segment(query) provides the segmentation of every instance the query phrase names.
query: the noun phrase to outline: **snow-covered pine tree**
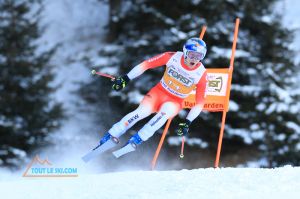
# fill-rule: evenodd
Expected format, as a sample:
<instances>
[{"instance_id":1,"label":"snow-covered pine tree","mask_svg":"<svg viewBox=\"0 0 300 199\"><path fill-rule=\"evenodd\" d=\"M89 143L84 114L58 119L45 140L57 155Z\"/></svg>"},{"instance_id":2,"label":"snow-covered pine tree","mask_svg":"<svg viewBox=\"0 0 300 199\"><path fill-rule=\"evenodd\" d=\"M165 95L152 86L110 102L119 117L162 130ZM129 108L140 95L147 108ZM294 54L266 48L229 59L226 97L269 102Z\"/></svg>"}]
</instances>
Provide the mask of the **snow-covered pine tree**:
<instances>
[{"instance_id":1,"label":"snow-covered pine tree","mask_svg":"<svg viewBox=\"0 0 300 199\"><path fill-rule=\"evenodd\" d=\"M31 1L21 0L17 1L11 0L1 0L0 3L0 102L0 165L19 166L20 161L24 160L30 152L38 147L47 144L45 137L60 124L59 119L63 116L62 112L61 105L52 100L51 94L54 89L48 85L54 79L49 61L55 49L44 51L39 50L36 42L42 33L42 29L38 24L42 7L39 1Z\"/></svg>"},{"instance_id":2,"label":"snow-covered pine tree","mask_svg":"<svg viewBox=\"0 0 300 199\"><path fill-rule=\"evenodd\" d=\"M296 68L293 63L293 54L288 46L292 39L292 32L282 26L281 21L281 16L275 12L275 6L278 0L263 0L255 3L251 0L240 1L236 0L226 1L209 1L193 0L183 1L179 0L169 1L152 0L124 1L110 1L111 14L108 35L109 41L99 53L104 65L98 69L121 75L126 73L134 66L145 59L165 51L181 51L184 40L198 35L202 26L207 24L208 28L204 39L208 46L208 52L204 64L207 68L228 67L232 41L235 17L239 17L241 21L232 86L230 111L227 118L223 148L223 152L240 150L243 146L253 146L264 152L263 157L268 157L269 162L268 166L279 165L291 163L299 166L299 109L296 105L299 94L292 91L296 83ZM137 94L145 94L159 79L162 75L164 67L145 72L142 77L131 82L129 88L119 93L123 100L122 104L119 104L122 109L128 111L138 103ZM219 130L220 114L203 113L192 125L190 137L198 137L208 142L211 149L215 151ZM97 98L104 98L98 94Z\"/></svg>"}]
</instances>

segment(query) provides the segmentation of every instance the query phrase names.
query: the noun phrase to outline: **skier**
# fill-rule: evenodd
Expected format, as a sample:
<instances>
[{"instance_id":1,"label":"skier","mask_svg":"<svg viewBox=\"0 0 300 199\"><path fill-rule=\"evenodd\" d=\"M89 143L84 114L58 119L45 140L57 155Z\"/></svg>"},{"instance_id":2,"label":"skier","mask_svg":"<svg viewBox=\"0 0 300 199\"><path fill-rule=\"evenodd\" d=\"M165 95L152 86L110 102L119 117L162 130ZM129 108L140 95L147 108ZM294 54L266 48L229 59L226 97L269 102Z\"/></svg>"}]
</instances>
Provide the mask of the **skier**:
<instances>
[{"instance_id":1,"label":"skier","mask_svg":"<svg viewBox=\"0 0 300 199\"><path fill-rule=\"evenodd\" d=\"M152 119L147 123L135 134L131 137L123 148L112 153L117 157L135 150L142 142L148 140L157 130L163 126L168 119L176 116L181 109L183 100L194 90L196 90L196 102L195 106L191 108L185 120L178 125L177 134L181 136L186 135L192 122L201 112L204 104L204 97L206 85L206 70L202 63L202 61L206 54L207 50L205 42L198 38L192 38L187 40L183 47L183 52L166 52L149 59L136 66L127 74L113 80L112 88L117 91L123 89L130 81L139 76L148 69L150 69L162 66L166 66L165 72L160 82L149 91L144 97L138 108L124 117L118 122L113 125L103 137L100 141L99 146L100 147L109 140L114 141L114 143L118 143L118 138L140 120L155 112L157 112Z\"/></svg>"}]
</instances>

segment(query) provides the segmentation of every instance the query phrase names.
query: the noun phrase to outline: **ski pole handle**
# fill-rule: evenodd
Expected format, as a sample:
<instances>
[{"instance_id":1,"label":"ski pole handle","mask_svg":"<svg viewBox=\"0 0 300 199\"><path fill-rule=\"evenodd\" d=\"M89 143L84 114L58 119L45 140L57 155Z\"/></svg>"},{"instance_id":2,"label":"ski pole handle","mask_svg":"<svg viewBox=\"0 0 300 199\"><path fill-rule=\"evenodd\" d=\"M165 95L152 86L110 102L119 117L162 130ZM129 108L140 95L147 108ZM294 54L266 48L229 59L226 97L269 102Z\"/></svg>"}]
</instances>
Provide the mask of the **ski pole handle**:
<instances>
[{"instance_id":1,"label":"ski pole handle","mask_svg":"<svg viewBox=\"0 0 300 199\"><path fill-rule=\"evenodd\" d=\"M104 73L98 72L95 70L93 70L91 71L92 75L96 75L106 77L111 79L115 79L115 77Z\"/></svg>"},{"instance_id":2,"label":"ski pole handle","mask_svg":"<svg viewBox=\"0 0 300 199\"><path fill-rule=\"evenodd\" d=\"M184 158L184 144L185 140L183 135L182 137L182 141L181 152L180 157L181 159Z\"/></svg>"}]
</instances>

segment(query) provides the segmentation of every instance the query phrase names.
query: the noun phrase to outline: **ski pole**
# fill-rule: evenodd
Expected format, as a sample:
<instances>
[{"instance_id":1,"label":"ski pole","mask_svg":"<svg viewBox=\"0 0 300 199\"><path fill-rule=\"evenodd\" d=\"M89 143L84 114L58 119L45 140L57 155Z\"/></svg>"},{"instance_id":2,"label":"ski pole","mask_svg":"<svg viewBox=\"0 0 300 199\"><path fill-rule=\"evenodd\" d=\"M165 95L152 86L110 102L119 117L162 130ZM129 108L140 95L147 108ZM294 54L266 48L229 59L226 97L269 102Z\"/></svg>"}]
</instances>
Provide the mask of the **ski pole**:
<instances>
[{"instance_id":1,"label":"ski pole","mask_svg":"<svg viewBox=\"0 0 300 199\"><path fill-rule=\"evenodd\" d=\"M106 77L111 79L115 79L115 77L104 73L98 72L95 71L97 70L93 70L91 71L92 75L96 75Z\"/></svg>"},{"instance_id":2,"label":"ski pole","mask_svg":"<svg viewBox=\"0 0 300 199\"><path fill-rule=\"evenodd\" d=\"M182 137L182 141L181 152L180 157L181 159L184 158L184 144L185 140L183 135Z\"/></svg>"}]
</instances>

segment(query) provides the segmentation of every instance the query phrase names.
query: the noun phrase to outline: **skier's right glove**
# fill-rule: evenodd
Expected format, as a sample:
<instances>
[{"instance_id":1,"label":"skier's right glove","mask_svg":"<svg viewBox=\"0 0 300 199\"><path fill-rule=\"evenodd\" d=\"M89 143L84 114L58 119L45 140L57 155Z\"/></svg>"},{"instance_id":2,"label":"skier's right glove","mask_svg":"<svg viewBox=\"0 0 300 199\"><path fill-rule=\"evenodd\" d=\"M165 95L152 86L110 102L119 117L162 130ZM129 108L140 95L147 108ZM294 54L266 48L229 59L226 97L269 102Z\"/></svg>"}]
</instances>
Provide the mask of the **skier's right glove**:
<instances>
[{"instance_id":1,"label":"skier's right glove","mask_svg":"<svg viewBox=\"0 0 300 199\"><path fill-rule=\"evenodd\" d=\"M128 76L126 75L124 75L124 76L113 79L112 82L113 86L112 84L112 89L118 91L126 87L126 86L130 80Z\"/></svg>"},{"instance_id":2,"label":"skier's right glove","mask_svg":"<svg viewBox=\"0 0 300 199\"><path fill-rule=\"evenodd\" d=\"M180 123L179 123L177 131L176 131L178 136L186 136L188 134L189 128L189 127L191 123L190 121L186 119L186 120Z\"/></svg>"}]
</instances>

